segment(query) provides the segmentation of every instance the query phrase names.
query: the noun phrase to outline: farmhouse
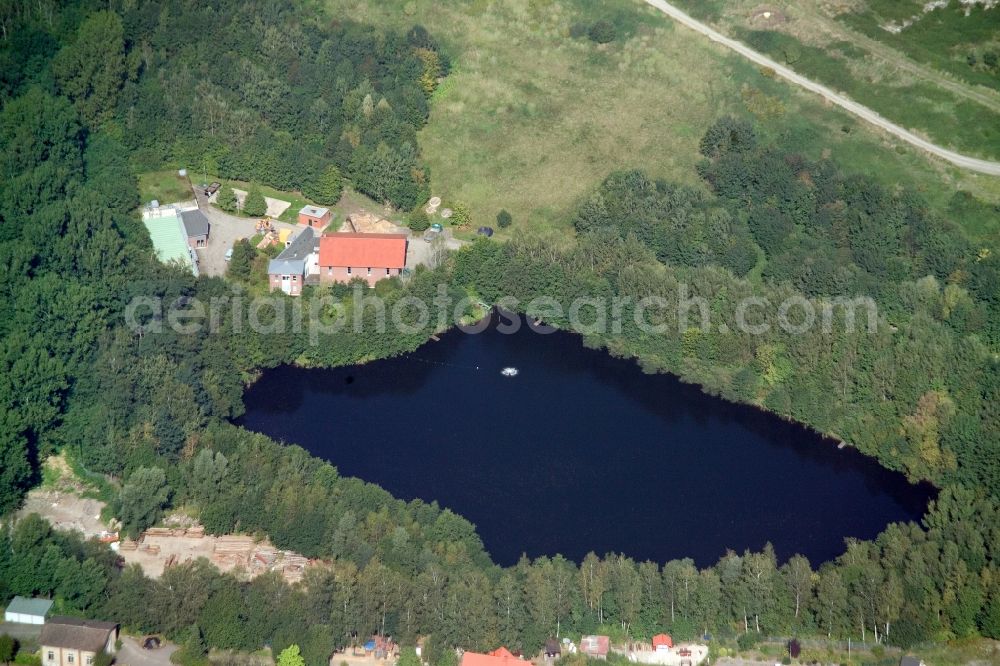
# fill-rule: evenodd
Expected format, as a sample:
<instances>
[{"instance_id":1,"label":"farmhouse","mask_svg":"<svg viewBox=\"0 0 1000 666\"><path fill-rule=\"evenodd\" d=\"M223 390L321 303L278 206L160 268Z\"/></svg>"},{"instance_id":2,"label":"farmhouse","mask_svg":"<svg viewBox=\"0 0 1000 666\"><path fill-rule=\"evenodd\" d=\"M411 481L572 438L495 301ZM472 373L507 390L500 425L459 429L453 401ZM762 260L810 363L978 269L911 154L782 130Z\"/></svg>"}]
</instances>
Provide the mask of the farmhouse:
<instances>
[{"instance_id":1,"label":"farmhouse","mask_svg":"<svg viewBox=\"0 0 1000 666\"><path fill-rule=\"evenodd\" d=\"M198 209L181 211L181 216L188 243L191 248L200 248L206 245L208 240L210 227L209 221L202 211Z\"/></svg>"},{"instance_id":2,"label":"farmhouse","mask_svg":"<svg viewBox=\"0 0 1000 666\"><path fill-rule=\"evenodd\" d=\"M321 229L325 228L332 221L332 212L327 208L308 205L302 208L298 214L298 223L309 227Z\"/></svg>"},{"instance_id":3,"label":"farmhouse","mask_svg":"<svg viewBox=\"0 0 1000 666\"><path fill-rule=\"evenodd\" d=\"M403 234L336 233L321 237L319 253L320 282L347 282L359 277L372 286L379 280L400 274L406 263L407 236Z\"/></svg>"},{"instance_id":4,"label":"farmhouse","mask_svg":"<svg viewBox=\"0 0 1000 666\"><path fill-rule=\"evenodd\" d=\"M37 625L43 625L53 603L53 600L15 596L5 610L4 621L10 623Z\"/></svg>"},{"instance_id":5,"label":"farmhouse","mask_svg":"<svg viewBox=\"0 0 1000 666\"><path fill-rule=\"evenodd\" d=\"M303 230L289 242L284 250L276 257L269 262L268 269L270 291L280 290L287 294L295 296L300 295L307 278L316 276L319 272L318 258L319 254L318 241L315 236L312 227Z\"/></svg>"},{"instance_id":6,"label":"farmhouse","mask_svg":"<svg viewBox=\"0 0 1000 666\"><path fill-rule=\"evenodd\" d=\"M101 652L113 655L118 637L118 625L114 623L58 616L50 619L44 626L38 640L41 646L42 666L90 666Z\"/></svg>"}]
</instances>

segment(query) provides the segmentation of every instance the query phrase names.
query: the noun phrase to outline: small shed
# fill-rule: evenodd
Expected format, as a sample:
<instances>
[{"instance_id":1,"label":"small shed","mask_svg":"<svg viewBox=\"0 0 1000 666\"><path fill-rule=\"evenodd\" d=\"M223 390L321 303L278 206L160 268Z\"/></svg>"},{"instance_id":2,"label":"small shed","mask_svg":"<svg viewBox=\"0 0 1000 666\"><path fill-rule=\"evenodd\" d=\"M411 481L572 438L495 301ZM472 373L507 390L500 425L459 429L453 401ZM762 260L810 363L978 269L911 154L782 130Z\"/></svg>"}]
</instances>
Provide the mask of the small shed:
<instances>
[{"instance_id":1,"label":"small shed","mask_svg":"<svg viewBox=\"0 0 1000 666\"><path fill-rule=\"evenodd\" d=\"M4 622L33 625L44 625L47 616L53 604L52 600L15 596L5 610Z\"/></svg>"},{"instance_id":2,"label":"small shed","mask_svg":"<svg viewBox=\"0 0 1000 666\"><path fill-rule=\"evenodd\" d=\"M673 646L673 642L670 635L661 633L652 637L652 646L655 651L663 651L671 649Z\"/></svg>"},{"instance_id":3,"label":"small shed","mask_svg":"<svg viewBox=\"0 0 1000 666\"><path fill-rule=\"evenodd\" d=\"M302 225L321 229L326 227L332 221L332 214L329 208L309 205L305 205L298 213L298 223Z\"/></svg>"},{"instance_id":4,"label":"small shed","mask_svg":"<svg viewBox=\"0 0 1000 666\"><path fill-rule=\"evenodd\" d=\"M561 656L561 649L559 641L551 636L545 643L544 653L546 658L553 659Z\"/></svg>"}]
</instances>

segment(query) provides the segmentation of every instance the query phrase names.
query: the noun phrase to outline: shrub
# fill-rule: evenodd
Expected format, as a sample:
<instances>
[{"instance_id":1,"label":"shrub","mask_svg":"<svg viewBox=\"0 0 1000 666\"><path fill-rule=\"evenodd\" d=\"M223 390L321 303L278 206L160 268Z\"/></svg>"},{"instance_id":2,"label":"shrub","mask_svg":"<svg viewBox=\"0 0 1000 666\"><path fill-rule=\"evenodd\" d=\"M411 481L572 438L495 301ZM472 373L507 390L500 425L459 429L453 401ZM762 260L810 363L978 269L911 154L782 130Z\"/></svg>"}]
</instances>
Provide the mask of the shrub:
<instances>
[{"instance_id":1,"label":"shrub","mask_svg":"<svg viewBox=\"0 0 1000 666\"><path fill-rule=\"evenodd\" d=\"M590 26L588 33L589 38L596 43L604 44L614 41L616 37L616 31L614 26L610 21L604 20L599 20Z\"/></svg>"},{"instance_id":2,"label":"shrub","mask_svg":"<svg viewBox=\"0 0 1000 666\"><path fill-rule=\"evenodd\" d=\"M585 23L579 22L575 22L570 26L569 33L570 37L574 39L579 39L588 35L589 27Z\"/></svg>"},{"instance_id":3,"label":"shrub","mask_svg":"<svg viewBox=\"0 0 1000 666\"><path fill-rule=\"evenodd\" d=\"M747 651L753 648L758 643L758 635L754 633L743 633L737 639L737 645L740 651Z\"/></svg>"},{"instance_id":4,"label":"shrub","mask_svg":"<svg viewBox=\"0 0 1000 666\"><path fill-rule=\"evenodd\" d=\"M498 228L502 229L506 229L511 225L512 221L512 216L506 209L502 209L496 216L496 221Z\"/></svg>"},{"instance_id":5,"label":"shrub","mask_svg":"<svg viewBox=\"0 0 1000 666\"><path fill-rule=\"evenodd\" d=\"M421 204L420 206L413 209L409 215L408 224L409 228L415 232L424 232L430 225L429 217Z\"/></svg>"},{"instance_id":6,"label":"shrub","mask_svg":"<svg viewBox=\"0 0 1000 666\"><path fill-rule=\"evenodd\" d=\"M452 207L453 213L450 219L451 223L456 226L465 226L471 223L471 214L467 206L463 203L455 203Z\"/></svg>"}]
</instances>

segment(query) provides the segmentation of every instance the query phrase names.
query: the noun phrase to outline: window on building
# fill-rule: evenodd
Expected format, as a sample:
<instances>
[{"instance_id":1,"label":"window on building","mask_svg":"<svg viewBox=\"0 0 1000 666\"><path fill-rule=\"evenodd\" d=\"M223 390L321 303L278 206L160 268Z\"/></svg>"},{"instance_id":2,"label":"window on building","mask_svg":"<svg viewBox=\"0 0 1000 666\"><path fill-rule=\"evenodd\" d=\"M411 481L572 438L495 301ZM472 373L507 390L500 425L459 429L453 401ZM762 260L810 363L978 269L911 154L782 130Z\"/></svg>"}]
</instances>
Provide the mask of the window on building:
<instances>
[{"instance_id":1,"label":"window on building","mask_svg":"<svg viewBox=\"0 0 1000 666\"><path fill-rule=\"evenodd\" d=\"M74 655L72 654L68 654L67 657L67 663L74 663Z\"/></svg>"},{"instance_id":2,"label":"window on building","mask_svg":"<svg viewBox=\"0 0 1000 666\"><path fill-rule=\"evenodd\" d=\"M292 276L292 281L295 282L297 282L298 278L297 274Z\"/></svg>"},{"instance_id":3,"label":"window on building","mask_svg":"<svg viewBox=\"0 0 1000 666\"><path fill-rule=\"evenodd\" d=\"M86 662L87 666L89 666L93 664L93 660L94 660L93 656L89 655L88 655L86 659Z\"/></svg>"},{"instance_id":4,"label":"window on building","mask_svg":"<svg viewBox=\"0 0 1000 666\"><path fill-rule=\"evenodd\" d=\"M372 268L370 267L368 267L367 271L367 275L370 276L372 275Z\"/></svg>"},{"instance_id":5,"label":"window on building","mask_svg":"<svg viewBox=\"0 0 1000 666\"><path fill-rule=\"evenodd\" d=\"M386 274L387 276L390 275L390 269L388 268L386 268Z\"/></svg>"},{"instance_id":6,"label":"window on building","mask_svg":"<svg viewBox=\"0 0 1000 666\"><path fill-rule=\"evenodd\" d=\"M50 661L54 661L54 653L53 651L49 651L48 654L48 660Z\"/></svg>"},{"instance_id":7,"label":"window on building","mask_svg":"<svg viewBox=\"0 0 1000 666\"><path fill-rule=\"evenodd\" d=\"M351 267L347 267L347 271L346 271L348 275L352 274L352 269Z\"/></svg>"},{"instance_id":8,"label":"window on building","mask_svg":"<svg viewBox=\"0 0 1000 666\"><path fill-rule=\"evenodd\" d=\"M333 273L333 267L331 266L329 267L328 268L328 275L332 275Z\"/></svg>"}]
</instances>

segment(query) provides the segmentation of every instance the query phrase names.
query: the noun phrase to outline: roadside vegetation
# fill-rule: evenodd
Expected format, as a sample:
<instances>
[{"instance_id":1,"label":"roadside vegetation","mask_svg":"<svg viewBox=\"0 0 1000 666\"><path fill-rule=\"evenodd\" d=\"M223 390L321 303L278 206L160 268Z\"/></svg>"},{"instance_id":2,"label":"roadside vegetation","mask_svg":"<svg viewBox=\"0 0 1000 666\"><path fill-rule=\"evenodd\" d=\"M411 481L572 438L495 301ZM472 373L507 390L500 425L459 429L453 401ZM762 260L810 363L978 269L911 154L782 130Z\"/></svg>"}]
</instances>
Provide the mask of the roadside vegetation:
<instances>
[{"instance_id":1,"label":"roadside vegetation","mask_svg":"<svg viewBox=\"0 0 1000 666\"><path fill-rule=\"evenodd\" d=\"M293 307L251 313L232 304L233 285L157 263L135 212L140 203L136 166L147 162L150 147L207 141L203 130L146 117L146 128L172 141L129 148L121 130L143 85L158 91L173 65L142 45L214 19L192 4L150 2L111 12L71 3L49 15L32 2L17 13L11 34L32 36L0 41L6 63L0 118L0 285L0 512L8 514L41 479L40 459L67 448L88 474L102 474L128 532L137 533L177 506L194 513L211 533L267 534L274 544L326 562L296 587L270 575L244 582L201 561L173 566L157 582L116 565L112 551L31 517L0 527L0 600L17 594L53 596L60 611L117 620L133 631L161 633L183 644L186 659L199 664L210 648L279 653L296 644L307 666L325 666L332 649L377 630L409 643L428 635L427 658L437 666L452 666L453 647L537 649L548 636L598 632L643 639L664 628L680 641L709 632L744 652L768 635L859 638L881 651L951 640L1000 639L1000 456L1000 373L996 356L1000 271L993 247L973 244L927 199L944 197L962 209L981 209L917 154L883 152L867 133L834 114L836 132L790 109L821 109L734 59L684 88L697 100L739 99L742 119L682 109L670 127L631 125L634 160L614 142L631 113L603 120L604 135L575 124L572 98L551 73L511 68L511 78L532 102L509 101L516 124L546 142L564 123L590 148L608 142L582 170L557 151L519 171L510 163L494 163L496 181L549 177L565 164L575 180L545 180L553 228L575 229L576 236L521 233L504 243L481 239L434 268L378 283L388 308L411 297L434 303L440 284L451 299L548 296L565 305L580 294L618 296L676 295L682 282L711 304L716 320L730 322L739 297L826 297L870 289L885 310L877 334L841 327L794 336L775 328L762 335L678 328L667 307L660 316L679 333L650 336L633 326L585 340L736 401L752 403L847 440L885 465L941 488L921 524L891 524L875 541L849 541L835 562L779 561L773 549L721 553L717 564L699 569L689 560L639 563L621 554L590 555L577 564L555 554L501 569L491 561L471 523L432 502L404 502L294 447L237 428L244 386L262 369L285 363L335 367L409 352L422 345L438 326L405 313L400 330L376 331L374 307L353 314L362 326L318 334L292 326ZM378 77L385 99L406 100L414 87L440 105L471 109L487 79L474 76L475 51L462 49L455 73L439 82L426 31L392 32L344 22L323 43L345 68L343 109L360 69L396 64L395 77ZM713 52L677 37L666 52L640 46L651 17L612 13L595 2L570 19L594 72L686 76L683 66L716 61ZM247 53L281 37L260 15L294 30L302 6L240 1L218 15L243 18L240 38L186 61L219 63L211 73L226 100L264 65ZM124 325L131 296L160 297L182 311L221 296L220 331L183 334L161 326L163 313L139 311L137 326ZM562 9L508 4L482 22L494 29L538 21L540 35L519 45L536 62L561 63L545 18ZM543 210L513 189L477 195L452 176L475 221L476 209L541 224ZM266 141L248 163L263 183L274 168L290 180L308 174L275 166ZM462 125L455 125L453 153L473 184L485 182L487 152L474 164L462 162ZM308 289L297 303L306 310L321 297L349 300L350 286ZM322 88L326 69L306 67L297 90ZM684 93L657 98L656 115L684 108ZM576 92L600 102L600 77ZM631 61L607 60L614 49L640 49ZM405 192L411 180L386 178L386 191ZM725 75L757 84L734 93ZM354 116L334 137L368 125ZM882 185L856 165L885 170ZM545 84L564 96L538 95L531 86ZM373 173L348 171L355 185ZM228 160L246 147L223 145ZM377 140L380 155L398 144ZM496 145L501 161L516 153ZM662 170L641 171L655 157ZM784 122L767 121L784 107ZM583 86L567 66L566 80Z\"/></svg>"},{"instance_id":2,"label":"roadside vegetation","mask_svg":"<svg viewBox=\"0 0 1000 666\"><path fill-rule=\"evenodd\" d=\"M971 84L1000 89L1000 13L995 8L987 9L981 3L969 4L954 1L946 7L924 12L925 3L914 0L910 2L900 2L893 0L865 0L858 9L841 14L838 19L862 33L896 48L915 60L932 66ZM898 24L902 29L897 33L884 29L889 24ZM912 20L912 24L902 28L903 23Z\"/></svg>"},{"instance_id":3,"label":"roadside vegetation","mask_svg":"<svg viewBox=\"0 0 1000 666\"><path fill-rule=\"evenodd\" d=\"M843 93L898 124L920 133L938 144L966 154L994 160L1000 156L1000 98L989 91L969 91L969 96L959 94L967 83L984 83L979 74L992 79L994 69L982 60L994 61L989 40L961 52L960 61L973 77L953 78L957 73L949 68L945 77L933 69L942 62L951 63L961 46L940 44L957 36L935 20L942 15L956 16L969 40L976 41L986 32L980 24L996 22L1000 14L976 9L968 19L955 1L949 9L927 13L926 17L897 36L879 27L884 21L875 19L870 12L856 13L848 12L835 18L821 2L776 3L767 19L761 14L763 5L746 1L706 8L701 0L679 0L677 4L759 51L787 65L799 73ZM892 6L892 14L922 14L923 2L888 2L879 4ZM941 55L940 62L919 57L903 45L909 43ZM909 66L908 57L929 66L927 70ZM968 65L969 53L975 54L975 65ZM920 32L920 36L904 37L910 30Z\"/></svg>"}]
</instances>

